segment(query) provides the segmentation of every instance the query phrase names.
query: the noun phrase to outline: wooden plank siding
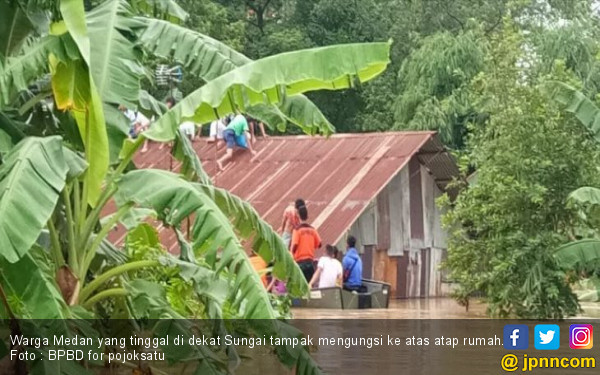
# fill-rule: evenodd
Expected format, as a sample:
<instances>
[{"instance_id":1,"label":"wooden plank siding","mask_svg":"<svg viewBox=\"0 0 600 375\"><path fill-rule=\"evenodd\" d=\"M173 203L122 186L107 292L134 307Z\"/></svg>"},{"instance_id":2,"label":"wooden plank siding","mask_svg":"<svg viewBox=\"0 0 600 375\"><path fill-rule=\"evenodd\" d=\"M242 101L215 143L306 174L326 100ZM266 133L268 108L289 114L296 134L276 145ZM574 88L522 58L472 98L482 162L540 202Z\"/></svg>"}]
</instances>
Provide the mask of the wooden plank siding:
<instances>
[{"instance_id":1,"label":"wooden plank siding","mask_svg":"<svg viewBox=\"0 0 600 375\"><path fill-rule=\"evenodd\" d=\"M411 249L420 249L422 246L422 241L424 237L423 208L423 191L421 175L421 165L417 158L412 158L409 162L409 167L410 211L410 228L411 240L422 240L420 241L411 241Z\"/></svg>"},{"instance_id":2,"label":"wooden plank siding","mask_svg":"<svg viewBox=\"0 0 600 375\"><path fill-rule=\"evenodd\" d=\"M389 187L385 187L380 193L377 197L377 246L378 250L383 250L387 251L390 247L390 218L389 195Z\"/></svg>"},{"instance_id":3,"label":"wooden plank siding","mask_svg":"<svg viewBox=\"0 0 600 375\"><path fill-rule=\"evenodd\" d=\"M439 265L446 256L446 233L442 228L441 220L442 210L435 205L436 199L443 194L429 170L419 163L419 159L414 156L373 200L352 225L348 233L357 237L357 248L362 255L363 265L363 277L386 282L391 285L391 297L396 298L421 298L441 296L444 289L442 288L443 274L439 269ZM337 245L341 250L345 249L345 238Z\"/></svg>"},{"instance_id":4,"label":"wooden plank siding","mask_svg":"<svg viewBox=\"0 0 600 375\"><path fill-rule=\"evenodd\" d=\"M364 250L362 258L363 266L363 278L370 279L374 279L374 269L373 271L374 263L374 258L376 249L376 245L365 245L363 250ZM385 279L380 279L378 280L382 281Z\"/></svg>"},{"instance_id":5,"label":"wooden plank siding","mask_svg":"<svg viewBox=\"0 0 600 375\"><path fill-rule=\"evenodd\" d=\"M410 252L406 251L404 256L397 257L397 263L396 294L396 298L409 298L408 287L408 280L407 276L408 272L408 265L409 253Z\"/></svg>"}]
</instances>

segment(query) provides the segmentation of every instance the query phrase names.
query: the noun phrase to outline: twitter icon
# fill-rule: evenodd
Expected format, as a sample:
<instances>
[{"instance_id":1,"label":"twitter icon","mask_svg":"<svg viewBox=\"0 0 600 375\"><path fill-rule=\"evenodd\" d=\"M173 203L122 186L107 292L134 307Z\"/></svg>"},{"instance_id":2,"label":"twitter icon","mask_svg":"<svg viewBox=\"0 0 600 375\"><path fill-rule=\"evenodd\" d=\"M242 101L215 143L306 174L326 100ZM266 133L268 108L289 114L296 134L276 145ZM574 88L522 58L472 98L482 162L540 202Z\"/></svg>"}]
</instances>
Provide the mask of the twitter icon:
<instances>
[{"instance_id":1,"label":"twitter icon","mask_svg":"<svg viewBox=\"0 0 600 375\"><path fill-rule=\"evenodd\" d=\"M535 348L539 350L558 350L560 343L560 329L558 325L536 325L534 330L535 344Z\"/></svg>"}]
</instances>

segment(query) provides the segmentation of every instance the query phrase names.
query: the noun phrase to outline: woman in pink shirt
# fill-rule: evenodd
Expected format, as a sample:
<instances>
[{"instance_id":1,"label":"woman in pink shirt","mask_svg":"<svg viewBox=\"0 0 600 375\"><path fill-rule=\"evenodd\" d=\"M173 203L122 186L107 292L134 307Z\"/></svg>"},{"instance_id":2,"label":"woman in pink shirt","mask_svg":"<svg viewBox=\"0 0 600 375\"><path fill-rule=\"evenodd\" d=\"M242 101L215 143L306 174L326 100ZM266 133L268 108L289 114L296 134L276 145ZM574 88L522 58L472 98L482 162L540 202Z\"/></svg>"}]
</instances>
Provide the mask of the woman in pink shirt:
<instances>
[{"instance_id":1,"label":"woman in pink shirt","mask_svg":"<svg viewBox=\"0 0 600 375\"><path fill-rule=\"evenodd\" d=\"M286 208L283 214L283 220L280 229L281 234L282 232L282 238L289 250L290 246L293 231L298 227L300 223L300 219L298 213L298 209L301 207L305 207L305 201L302 199L298 199L294 202L291 202Z\"/></svg>"}]
</instances>

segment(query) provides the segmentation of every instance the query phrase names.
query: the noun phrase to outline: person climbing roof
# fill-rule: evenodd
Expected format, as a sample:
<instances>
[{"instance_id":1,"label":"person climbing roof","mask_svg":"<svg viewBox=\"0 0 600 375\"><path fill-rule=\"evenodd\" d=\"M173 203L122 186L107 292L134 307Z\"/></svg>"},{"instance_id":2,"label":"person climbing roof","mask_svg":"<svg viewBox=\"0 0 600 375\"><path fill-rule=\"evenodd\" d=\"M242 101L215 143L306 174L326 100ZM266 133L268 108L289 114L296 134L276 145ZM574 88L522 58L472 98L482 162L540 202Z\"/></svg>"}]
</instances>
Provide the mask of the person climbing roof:
<instances>
[{"instance_id":1,"label":"person climbing roof","mask_svg":"<svg viewBox=\"0 0 600 375\"><path fill-rule=\"evenodd\" d=\"M233 158L233 150L235 146L250 150L252 156L256 154L251 145L251 137L247 120L239 111L238 113L228 124L223 132L223 137L226 143L227 149L226 154L216 161L219 170L222 171L224 164Z\"/></svg>"}]
</instances>

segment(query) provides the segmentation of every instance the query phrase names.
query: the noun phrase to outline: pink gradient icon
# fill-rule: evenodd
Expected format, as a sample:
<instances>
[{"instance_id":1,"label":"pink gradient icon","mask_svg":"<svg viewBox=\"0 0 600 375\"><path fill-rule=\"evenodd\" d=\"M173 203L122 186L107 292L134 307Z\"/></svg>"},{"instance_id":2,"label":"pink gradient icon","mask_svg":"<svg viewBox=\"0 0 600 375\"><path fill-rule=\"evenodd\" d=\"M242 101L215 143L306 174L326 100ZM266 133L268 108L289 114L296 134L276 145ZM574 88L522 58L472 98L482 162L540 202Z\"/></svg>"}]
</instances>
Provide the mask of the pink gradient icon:
<instances>
[{"instance_id":1,"label":"pink gradient icon","mask_svg":"<svg viewBox=\"0 0 600 375\"><path fill-rule=\"evenodd\" d=\"M569 344L571 349L591 349L593 346L593 326L588 324L574 324L570 325L569 334Z\"/></svg>"}]
</instances>

